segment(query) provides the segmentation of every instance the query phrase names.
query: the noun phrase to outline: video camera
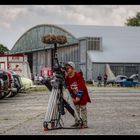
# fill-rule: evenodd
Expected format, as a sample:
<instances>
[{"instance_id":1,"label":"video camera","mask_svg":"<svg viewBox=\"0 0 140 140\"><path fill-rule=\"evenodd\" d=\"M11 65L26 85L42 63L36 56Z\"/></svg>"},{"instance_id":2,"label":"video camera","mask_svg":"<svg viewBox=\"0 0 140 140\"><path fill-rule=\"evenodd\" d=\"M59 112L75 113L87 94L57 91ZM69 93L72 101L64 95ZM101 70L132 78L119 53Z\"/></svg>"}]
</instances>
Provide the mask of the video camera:
<instances>
[{"instance_id":1,"label":"video camera","mask_svg":"<svg viewBox=\"0 0 140 140\"><path fill-rule=\"evenodd\" d=\"M53 73L54 73L56 78L63 79L61 80L65 81L65 73L66 69L63 65L63 63L61 63L58 61L57 54L57 44L65 44L67 42L67 38L63 35L59 35L49 34L42 37L42 42L46 44L54 44L54 47L51 48L51 62L52 62L51 66ZM46 79L42 81L43 85L44 83L46 87L47 85L47 87L51 92L52 86L51 81L53 78L49 79ZM64 82L63 84L65 85Z\"/></svg>"}]
</instances>

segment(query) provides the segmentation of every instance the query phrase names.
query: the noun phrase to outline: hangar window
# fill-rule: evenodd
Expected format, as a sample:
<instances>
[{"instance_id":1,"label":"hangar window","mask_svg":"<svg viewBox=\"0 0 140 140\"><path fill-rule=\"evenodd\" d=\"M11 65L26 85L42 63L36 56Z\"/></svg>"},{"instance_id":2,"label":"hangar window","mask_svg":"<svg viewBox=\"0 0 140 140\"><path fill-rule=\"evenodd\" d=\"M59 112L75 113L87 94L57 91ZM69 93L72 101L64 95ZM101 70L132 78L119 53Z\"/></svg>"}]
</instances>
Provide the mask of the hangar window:
<instances>
[{"instance_id":1,"label":"hangar window","mask_svg":"<svg viewBox=\"0 0 140 140\"><path fill-rule=\"evenodd\" d=\"M137 74L139 69L139 67L137 66L125 66L125 71L126 75L131 76L133 74Z\"/></svg>"},{"instance_id":2,"label":"hangar window","mask_svg":"<svg viewBox=\"0 0 140 140\"><path fill-rule=\"evenodd\" d=\"M101 49L102 39L101 37L89 37L88 40L88 50L100 50Z\"/></svg>"}]
</instances>

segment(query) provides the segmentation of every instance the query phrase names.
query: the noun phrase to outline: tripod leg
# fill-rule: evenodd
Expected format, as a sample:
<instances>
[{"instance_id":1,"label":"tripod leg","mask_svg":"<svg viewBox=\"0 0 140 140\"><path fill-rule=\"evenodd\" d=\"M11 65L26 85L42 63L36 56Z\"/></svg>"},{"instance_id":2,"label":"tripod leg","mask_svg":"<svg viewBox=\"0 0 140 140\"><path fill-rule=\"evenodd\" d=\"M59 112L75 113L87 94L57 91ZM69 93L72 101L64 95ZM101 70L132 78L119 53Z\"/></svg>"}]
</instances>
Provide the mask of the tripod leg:
<instances>
[{"instance_id":1,"label":"tripod leg","mask_svg":"<svg viewBox=\"0 0 140 140\"><path fill-rule=\"evenodd\" d=\"M56 117L55 118L57 111L55 109L57 104L56 100L57 100L58 89L54 89L53 87L49 100L47 110L45 117L45 120L43 125L44 127L44 129L48 129L48 123L51 123L53 119L54 122L54 120Z\"/></svg>"},{"instance_id":2,"label":"tripod leg","mask_svg":"<svg viewBox=\"0 0 140 140\"><path fill-rule=\"evenodd\" d=\"M45 116L45 120L48 122L51 121L52 117L52 115L54 108L56 102L54 101L56 101L58 89L52 89L52 90L48 104L47 111Z\"/></svg>"},{"instance_id":3,"label":"tripod leg","mask_svg":"<svg viewBox=\"0 0 140 140\"><path fill-rule=\"evenodd\" d=\"M48 88L50 92L52 91L51 80L52 79L45 79L47 80L43 80L42 83Z\"/></svg>"},{"instance_id":4,"label":"tripod leg","mask_svg":"<svg viewBox=\"0 0 140 140\"><path fill-rule=\"evenodd\" d=\"M70 113L74 118L74 111L68 103L63 99L64 106Z\"/></svg>"},{"instance_id":5,"label":"tripod leg","mask_svg":"<svg viewBox=\"0 0 140 140\"><path fill-rule=\"evenodd\" d=\"M83 121L82 118L79 117L76 109L73 103L72 101L72 103L73 107L71 107L69 103L64 99L63 98L64 106L74 118L76 117L79 123L79 124L83 125Z\"/></svg>"},{"instance_id":6,"label":"tripod leg","mask_svg":"<svg viewBox=\"0 0 140 140\"><path fill-rule=\"evenodd\" d=\"M58 95L58 99L57 97L58 101L57 99L58 103L57 106L58 104L58 116L56 124L56 127L58 127L58 124L61 128L62 126L60 122L61 118L61 114L62 115L66 114L64 112L64 105L62 96L63 94L62 93L62 89L60 88L58 92L59 92Z\"/></svg>"},{"instance_id":7,"label":"tripod leg","mask_svg":"<svg viewBox=\"0 0 140 140\"><path fill-rule=\"evenodd\" d=\"M48 123L45 121L44 120L43 127L44 127L44 131L48 131Z\"/></svg>"}]
</instances>

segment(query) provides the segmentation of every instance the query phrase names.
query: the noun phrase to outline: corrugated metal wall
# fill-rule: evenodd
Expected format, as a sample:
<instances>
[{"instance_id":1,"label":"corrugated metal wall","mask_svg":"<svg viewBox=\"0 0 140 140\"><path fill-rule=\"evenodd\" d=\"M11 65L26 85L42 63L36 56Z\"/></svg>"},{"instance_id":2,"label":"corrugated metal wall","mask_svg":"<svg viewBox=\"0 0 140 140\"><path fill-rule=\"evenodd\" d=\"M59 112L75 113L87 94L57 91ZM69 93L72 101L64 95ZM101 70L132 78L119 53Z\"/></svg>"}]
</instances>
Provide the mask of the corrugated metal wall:
<instances>
[{"instance_id":1,"label":"corrugated metal wall","mask_svg":"<svg viewBox=\"0 0 140 140\"><path fill-rule=\"evenodd\" d=\"M86 39L82 39L82 41L81 39L79 43L80 49L79 47L80 51L79 49L80 53L79 56L80 66L81 71L82 70L84 78L87 79L87 54L86 56L87 48L87 43Z\"/></svg>"},{"instance_id":2,"label":"corrugated metal wall","mask_svg":"<svg viewBox=\"0 0 140 140\"><path fill-rule=\"evenodd\" d=\"M76 44L68 46L62 47L58 47L57 54L57 55L59 62L65 63L69 61L73 61L75 63L77 71L79 68L79 51L78 44L74 45ZM40 69L44 67L51 67L51 51L52 50L48 49L46 50L45 50L33 52L33 73L36 74L40 74Z\"/></svg>"},{"instance_id":3,"label":"corrugated metal wall","mask_svg":"<svg viewBox=\"0 0 140 140\"><path fill-rule=\"evenodd\" d=\"M103 76L105 72L105 64L94 64L93 62L92 66L92 70L93 68L92 73L94 81L97 81L97 76L100 74Z\"/></svg>"}]
</instances>

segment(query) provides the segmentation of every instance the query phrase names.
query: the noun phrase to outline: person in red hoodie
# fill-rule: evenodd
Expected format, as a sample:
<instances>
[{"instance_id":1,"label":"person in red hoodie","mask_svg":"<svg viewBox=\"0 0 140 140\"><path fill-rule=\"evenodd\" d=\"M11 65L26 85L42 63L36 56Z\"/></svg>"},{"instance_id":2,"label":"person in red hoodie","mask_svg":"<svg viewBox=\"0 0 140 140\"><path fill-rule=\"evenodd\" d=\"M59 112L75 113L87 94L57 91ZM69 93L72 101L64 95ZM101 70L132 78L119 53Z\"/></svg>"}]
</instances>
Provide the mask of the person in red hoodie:
<instances>
[{"instance_id":1,"label":"person in red hoodie","mask_svg":"<svg viewBox=\"0 0 140 140\"><path fill-rule=\"evenodd\" d=\"M83 128L87 128L88 127L87 114L87 102L91 102L88 92L84 79L80 73L76 71L75 66L75 64L73 62L69 62L65 64L65 66L67 74L65 78L65 81L68 89L71 95L73 101L77 110L77 112L80 118L81 115L81 119L83 120L83 126L82 126ZM80 125L77 119L75 117L75 124L71 126L74 127L80 127L79 125Z\"/></svg>"}]
</instances>

